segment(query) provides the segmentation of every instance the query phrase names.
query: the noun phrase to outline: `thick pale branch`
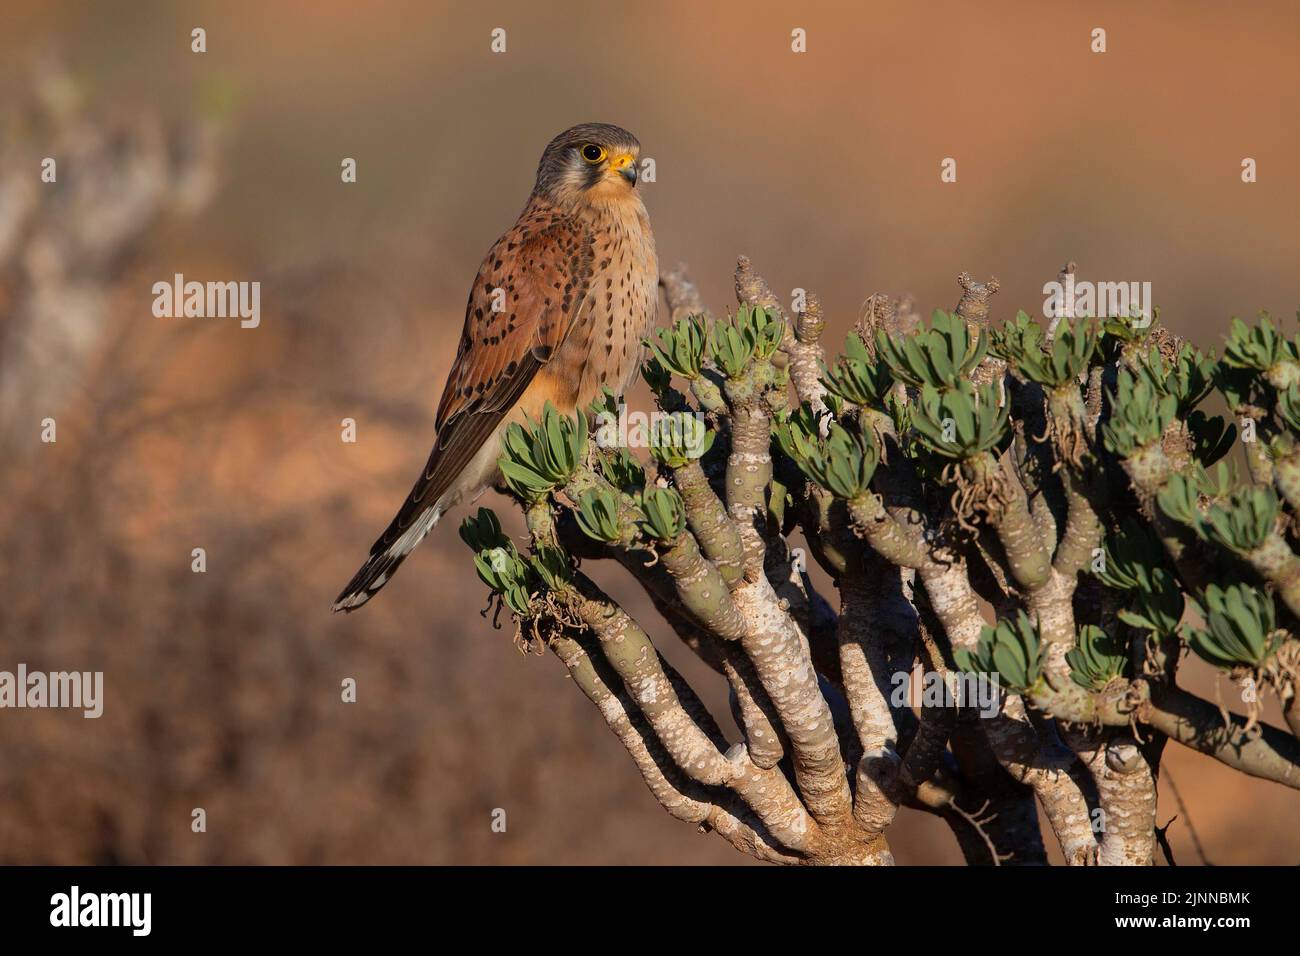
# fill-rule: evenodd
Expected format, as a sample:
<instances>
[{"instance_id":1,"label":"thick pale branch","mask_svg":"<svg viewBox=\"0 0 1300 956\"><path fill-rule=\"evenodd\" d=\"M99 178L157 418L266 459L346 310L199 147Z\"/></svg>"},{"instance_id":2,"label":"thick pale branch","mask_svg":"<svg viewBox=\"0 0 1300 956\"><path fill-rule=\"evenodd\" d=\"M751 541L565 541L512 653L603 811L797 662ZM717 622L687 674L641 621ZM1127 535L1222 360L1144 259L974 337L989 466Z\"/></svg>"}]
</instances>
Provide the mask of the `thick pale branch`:
<instances>
[{"instance_id":1,"label":"thick pale branch","mask_svg":"<svg viewBox=\"0 0 1300 956\"><path fill-rule=\"evenodd\" d=\"M593 657L578 638L562 634L551 641L551 649L565 666L575 683L599 710L607 725L628 751L652 795L676 819L716 831L737 849L760 860L776 863L799 863L799 855L785 851L771 837L753 812L728 795L718 799L709 791L685 776L673 762L624 689L619 687L616 675L603 674L597 664L599 653Z\"/></svg>"},{"instance_id":2,"label":"thick pale branch","mask_svg":"<svg viewBox=\"0 0 1300 956\"><path fill-rule=\"evenodd\" d=\"M732 593L748 624L748 632L741 642L777 711L790 741L797 785L811 814L819 821L844 820L851 812L851 795L830 708L820 690L809 652L791 617L784 611L765 574L753 581L747 580Z\"/></svg>"},{"instance_id":3,"label":"thick pale branch","mask_svg":"<svg viewBox=\"0 0 1300 956\"><path fill-rule=\"evenodd\" d=\"M762 403L752 399L743 402L733 409L731 447L726 466L726 496L728 512L735 523L741 539L745 558L746 578L762 574L766 525L767 493L772 475L772 463L770 453L770 419Z\"/></svg>"},{"instance_id":4,"label":"thick pale branch","mask_svg":"<svg viewBox=\"0 0 1300 956\"><path fill-rule=\"evenodd\" d=\"M1098 860L1101 865L1148 866L1154 864L1157 793L1151 767L1132 737L1126 734L1077 728L1067 735L1067 741L1091 774L1097 790L1101 814L1100 827L1102 832Z\"/></svg>"},{"instance_id":5,"label":"thick pale branch","mask_svg":"<svg viewBox=\"0 0 1300 956\"><path fill-rule=\"evenodd\" d=\"M1008 695L1001 715L988 719L985 728L989 741L1002 766L1017 780L1033 787L1068 863L1072 865L1086 865L1096 861L1097 845L1091 827L1088 805L1076 774L1079 766L1074 754L1059 744L1055 746L1041 742L1027 718L1020 697Z\"/></svg>"},{"instance_id":6,"label":"thick pale branch","mask_svg":"<svg viewBox=\"0 0 1300 956\"><path fill-rule=\"evenodd\" d=\"M740 774L740 768L726 759L716 745L687 713L662 668L659 657L650 639L636 623L583 575L579 575L576 583L577 591L570 601L572 612L598 637L606 658L618 674L672 758L692 779L707 785L724 785Z\"/></svg>"},{"instance_id":7,"label":"thick pale branch","mask_svg":"<svg viewBox=\"0 0 1300 956\"><path fill-rule=\"evenodd\" d=\"M735 747L725 755L718 748L722 738L706 709L683 680L662 661L644 631L623 611L581 573L575 579L578 592L570 596L571 611L599 638L602 651L673 761L693 780L706 785L727 785L756 813L782 846L807 853L817 834L801 803L779 770L756 767L744 746Z\"/></svg>"},{"instance_id":8,"label":"thick pale branch","mask_svg":"<svg viewBox=\"0 0 1300 956\"><path fill-rule=\"evenodd\" d=\"M688 525L700 543L701 549L717 566L728 586L733 586L740 580L744 566L743 548L739 533L724 504L714 491L698 460L692 460L672 470L673 483L685 503Z\"/></svg>"},{"instance_id":9,"label":"thick pale branch","mask_svg":"<svg viewBox=\"0 0 1300 956\"><path fill-rule=\"evenodd\" d=\"M1079 723L1098 723L1110 726L1128 726L1134 719L1147 724L1179 743L1206 754L1239 771L1300 789L1300 739L1269 724L1254 723L1237 714L1225 714L1211 703L1171 685L1144 680L1112 682L1106 693L1077 695L1078 688L1061 692L1037 684L1032 693L1035 706L1060 718Z\"/></svg>"},{"instance_id":10,"label":"thick pale branch","mask_svg":"<svg viewBox=\"0 0 1300 956\"><path fill-rule=\"evenodd\" d=\"M886 633L877 611L877 596L861 570L848 572L840 581L841 605L839 624L840 661L844 688L863 754L859 762L857 791L854 802L854 815L868 832L880 833L891 823L897 807L889 795L898 769L897 736L888 700L891 684L887 655L883 643Z\"/></svg>"}]
</instances>

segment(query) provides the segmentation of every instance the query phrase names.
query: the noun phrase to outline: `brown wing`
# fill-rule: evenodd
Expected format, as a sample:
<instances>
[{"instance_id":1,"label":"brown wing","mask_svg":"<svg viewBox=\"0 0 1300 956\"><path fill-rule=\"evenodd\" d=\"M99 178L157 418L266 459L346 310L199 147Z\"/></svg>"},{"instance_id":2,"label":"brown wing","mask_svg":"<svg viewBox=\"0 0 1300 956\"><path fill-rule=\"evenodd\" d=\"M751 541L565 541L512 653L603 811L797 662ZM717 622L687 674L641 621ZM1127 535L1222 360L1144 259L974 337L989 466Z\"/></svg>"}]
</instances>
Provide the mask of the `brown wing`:
<instances>
[{"instance_id":1,"label":"brown wing","mask_svg":"<svg viewBox=\"0 0 1300 956\"><path fill-rule=\"evenodd\" d=\"M573 328L586 298L592 271L594 237L584 225L534 200L514 227L496 242L482 265L470 294L458 352L437 412L437 440L426 465L403 506L371 550L369 558L335 602L335 609L355 610L386 582L395 568L442 516L437 504Z\"/></svg>"}]
</instances>

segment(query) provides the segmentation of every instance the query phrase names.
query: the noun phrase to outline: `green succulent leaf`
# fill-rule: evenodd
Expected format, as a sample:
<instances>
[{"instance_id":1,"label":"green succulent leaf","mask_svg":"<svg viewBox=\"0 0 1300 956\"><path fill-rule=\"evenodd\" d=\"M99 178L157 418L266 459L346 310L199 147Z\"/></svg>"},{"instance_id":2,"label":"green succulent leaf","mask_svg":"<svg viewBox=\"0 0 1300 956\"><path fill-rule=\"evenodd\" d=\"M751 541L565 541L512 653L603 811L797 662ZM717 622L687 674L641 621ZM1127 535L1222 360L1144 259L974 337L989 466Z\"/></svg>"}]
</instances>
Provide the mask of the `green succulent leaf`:
<instances>
[{"instance_id":1,"label":"green succulent leaf","mask_svg":"<svg viewBox=\"0 0 1300 956\"><path fill-rule=\"evenodd\" d=\"M1137 590L1143 583L1142 573L1163 566L1165 559L1164 547L1156 534L1145 523L1131 517L1125 519L1118 530L1109 534L1104 543L1103 559L1100 568L1095 568L1093 573L1103 584L1120 591Z\"/></svg>"},{"instance_id":2,"label":"green succulent leaf","mask_svg":"<svg viewBox=\"0 0 1300 956\"><path fill-rule=\"evenodd\" d=\"M1043 328L1021 310L1012 322L1007 323L1000 332L994 334L993 351L1013 365L1022 376L1049 389L1059 388L1075 380L1088 366L1096 350L1099 337L1097 323L1093 320L1061 320L1050 344L1046 343Z\"/></svg>"},{"instance_id":3,"label":"green succulent leaf","mask_svg":"<svg viewBox=\"0 0 1300 956\"><path fill-rule=\"evenodd\" d=\"M1126 642L1116 636L1108 634L1100 628L1092 625L1086 625L1079 630L1075 647L1065 655L1071 670L1071 678L1079 685L1090 690L1102 690L1113 680L1127 675L1132 669Z\"/></svg>"},{"instance_id":4,"label":"green succulent leaf","mask_svg":"<svg viewBox=\"0 0 1300 956\"><path fill-rule=\"evenodd\" d=\"M1168 425L1176 418L1179 400L1172 394L1158 394L1147 376L1136 376L1127 369L1120 369L1116 389L1111 398L1111 416L1102 427L1105 444L1108 449L1121 457L1130 457L1138 450L1157 443Z\"/></svg>"},{"instance_id":5,"label":"green succulent leaf","mask_svg":"<svg viewBox=\"0 0 1300 956\"><path fill-rule=\"evenodd\" d=\"M716 434L708 428L703 416L690 413L676 413L658 416L652 424L650 447L653 456L671 468L684 467L688 462L702 458L712 447Z\"/></svg>"},{"instance_id":6,"label":"green succulent leaf","mask_svg":"<svg viewBox=\"0 0 1300 956\"><path fill-rule=\"evenodd\" d=\"M876 361L870 354L862 338L857 333L851 333L846 337L845 352L832 370L823 365L822 382L832 395L855 405L883 409L885 400L895 382L885 362Z\"/></svg>"},{"instance_id":7,"label":"green succulent leaf","mask_svg":"<svg viewBox=\"0 0 1300 956\"><path fill-rule=\"evenodd\" d=\"M586 414L580 409L575 419L562 415L547 401L540 422L527 421L527 427L513 422L506 431L503 441L504 453L499 463L503 478L512 492L523 501L530 504L543 498L554 488L565 483L574 473L583 460L587 449L588 431Z\"/></svg>"},{"instance_id":8,"label":"green succulent leaf","mask_svg":"<svg viewBox=\"0 0 1300 956\"><path fill-rule=\"evenodd\" d=\"M620 411L620 402L618 396L606 385L601 388L599 395L588 405L587 412L590 418L595 422L600 422L604 418L618 419Z\"/></svg>"},{"instance_id":9,"label":"green succulent leaf","mask_svg":"<svg viewBox=\"0 0 1300 956\"><path fill-rule=\"evenodd\" d=\"M1282 391L1300 383L1300 346L1286 338L1274 326L1269 316L1265 313L1260 316L1259 325L1248 327L1240 318L1233 318L1224 348L1223 363L1232 368L1253 370L1261 373L1273 388Z\"/></svg>"},{"instance_id":10,"label":"green succulent leaf","mask_svg":"<svg viewBox=\"0 0 1300 956\"><path fill-rule=\"evenodd\" d=\"M1214 504L1205 512L1200 526L1205 537L1226 548L1238 553L1246 553L1261 547L1275 530L1281 505L1272 486L1252 486L1237 491L1225 500Z\"/></svg>"},{"instance_id":11,"label":"green succulent leaf","mask_svg":"<svg viewBox=\"0 0 1300 956\"><path fill-rule=\"evenodd\" d=\"M977 387L968 380L942 392L928 385L922 387L918 405L914 408L911 423L921 442L927 449L945 458L956 460L968 459L997 447L1006 435L1009 410L1008 406L999 404L999 386L992 382Z\"/></svg>"},{"instance_id":12,"label":"green succulent leaf","mask_svg":"<svg viewBox=\"0 0 1300 956\"><path fill-rule=\"evenodd\" d=\"M774 432L780 447L796 464L810 480L823 487L839 498L854 500L868 493L871 481L879 461L879 451L873 436L857 430L850 431L837 423L830 423L825 440L820 435L820 422L805 406L804 410L774 424Z\"/></svg>"},{"instance_id":13,"label":"green succulent leaf","mask_svg":"<svg viewBox=\"0 0 1300 956\"><path fill-rule=\"evenodd\" d=\"M531 612L531 576L529 566L520 556L512 541L503 532L498 518L490 509L480 508L476 515L465 518L460 527L460 537L474 552L474 562L479 578L498 595L513 612L521 617L527 617Z\"/></svg>"},{"instance_id":14,"label":"green succulent leaf","mask_svg":"<svg viewBox=\"0 0 1300 956\"><path fill-rule=\"evenodd\" d=\"M1162 396L1171 395L1177 400L1177 415L1184 418L1209 392L1213 386L1214 373L1217 363L1188 344L1182 344L1171 362L1167 362L1154 346L1147 353L1138 355L1136 363L1138 372L1147 382L1154 392Z\"/></svg>"},{"instance_id":15,"label":"green succulent leaf","mask_svg":"<svg viewBox=\"0 0 1300 956\"><path fill-rule=\"evenodd\" d=\"M656 329L646 343L655 361L669 373L678 375L691 381L700 375L706 343L708 339L705 318L699 314L681 318L670 327ZM662 374L656 371L652 373L657 381L662 381Z\"/></svg>"},{"instance_id":16,"label":"green succulent leaf","mask_svg":"<svg viewBox=\"0 0 1300 956\"><path fill-rule=\"evenodd\" d=\"M1182 617L1185 606L1185 599L1179 583L1174 574L1167 568L1138 566L1135 571L1138 585L1131 595L1131 607L1118 611L1118 617L1130 626L1162 636L1174 633Z\"/></svg>"},{"instance_id":17,"label":"green succulent leaf","mask_svg":"<svg viewBox=\"0 0 1300 956\"><path fill-rule=\"evenodd\" d=\"M1294 433L1300 433L1300 385L1294 385L1279 393L1276 408L1279 416L1288 429Z\"/></svg>"},{"instance_id":18,"label":"green succulent leaf","mask_svg":"<svg viewBox=\"0 0 1300 956\"><path fill-rule=\"evenodd\" d=\"M686 515L684 503L679 494L673 489L652 486L645 491L642 497L641 508L644 518L640 523L643 531L650 537L663 542L672 542L680 537L686 526Z\"/></svg>"},{"instance_id":19,"label":"green succulent leaf","mask_svg":"<svg viewBox=\"0 0 1300 956\"><path fill-rule=\"evenodd\" d=\"M1157 497L1157 504L1166 515L1192 528L1201 537L1207 537L1210 527L1206 522L1206 509L1209 505L1229 499L1238 485L1235 468L1229 462L1219 461L1213 469L1208 469L1198 462L1180 472L1173 473Z\"/></svg>"},{"instance_id":20,"label":"green succulent leaf","mask_svg":"<svg viewBox=\"0 0 1300 956\"><path fill-rule=\"evenodd\" d=\"M1208 629L1186 628L1183 633L1184 639L1193 652L1213 666L1228 670L1239 667L1262 668L1286 639L1285 631L1275 630L1275 611L1272 596L1245 585L1234 584L1224 588L1212 584L1204 591L1201 609Z\"/></svg>"},{"instance_id":21,"label":"green succulent leaf","mask_svg":"<svg viewBox=\"0 0 1300 956\"><path fill-rule=\"evenodd\" d=\"M876 339L877 355L889 368L894 378L916 388L927 386L939 391L955 388L985 357L989 345L987 333L982 328L974 338L965 320L954 314L936 311L928 328L923 325L914 332L906 335L891 335L878 330Z\"/></svg>"},{"instance_id":22,"label":"green succulent leaf","mask_svg":"<svg viewBox=\"0 0 1300 956\"><path fill-rule=\"evenodd\" d=\"M1103 342L1103 346L1109 352L1117 351L1139 345L1147 339L1152 329L1159 320L1159 310L1157 309L1150 318L1138 312L1125 316L1106 317L1101 324L1104 338L1113 340L1118 343L1117 347Z\"/></svg>"},{"instance_id":23,"label":"green succulent leaf","mask_svg":"<svg viewBox=\"0 0 1300 956\"><path fill-rule=\"evenodd\" d=\"M1194 471L1174 473L1157 496L1157 503L1164 514L1183 524L1199 530L1201 515L1199 500L1200 488Z\"/></svg>"},{"instance_id":24,"label":"green succulent leaf","mask_svg":"<svg viewBox=\"0 0 1300 956\"><path fill-rule=\"evenodd\" d=\"M708 339L710 357L728 378L738 378L753 359L766 360L776 351L784 331L784 321L777 313L759 306L741 305L734 316L715 322Z\"/></svg>"},{"instance_id":25,"label":"green succulent leaf","mask_svg":"<svg viewBox=\"0 0 1300 956\"><path fill-rule=\"evenodd\" d=\"M746 339L752 341L757 358L765 360L771 357L780 345L785 329L785 321L777 310L764 307L741 304L733 320L736 327Z\"/></svg>"},{"instance_id":26,"label":"green succulent leaf","mask_svg":"<svg viewBox=\"0 0 1300 956\"><path fill-rule=\"evenodd\" d=\"M475 515L466 517L462 522L459 529L460 537L471 549L477 551L500 546L509 543L509 539L504 533L498 517L490 508L479 508Z\"/></svg>"},{"instance_id":27,"label":"green succulent leaf","mask_svg":"<svg viewBox=\"0 0 1300 956\"><path fill-rule=\"evenodd\" d=\"M641 488L645 482L645 473L643 465L624 447L603 450L596 460L601 475L614 487L624 491Z\"/></svg>"},{"instance_id":28,"label":"green succulent leaf","mask_svg":"<svg viewBox=\"0 0 1300 956\"><path fill-rule=\"evenodd\" d=\"M1002 328L993 330L991 337L990 352L1014 365L1018 363L1021 356L1037 354L1043 350L1044 330L1039 323L1023 310L1019 310L1014 318L1005 323Z\"/></svg>"},{"instance_id":29,"label":"green succulent leaf","mask_svg":"<svg viewBox=\"0 0 1300 956\"><path fill-rule=\"evenodd\" d=\"M710 356L726 376L733 379L739 377L747 366L754 353L753 343L745 339L733 326L719 322L714 325L710 337Z\"/></svg>"},{"instance_id":30,"label":"green succulent leaf","mask_svg":"<svg viewBox=\"0 0 1300 956\"><path fill-rule=\"evenodd\" d=\"M568 589L573 583L573 571L570 557L562 548L544 545L538 545L528 561L532 569L546 589L553 593L560 593Z\"/></svg>"},{"instance_id":31,"label":"green succulent leaf","mask_svg":"<svg viewBox=\"0 0 1300 956\"><path fill-rule=\"evenodd\" d=\"M584 492L580 497L574 512L576 521L582 531L590 538L608 543L618 541L621 537L619 514L620 501L618 493L614 489L606 487L597 487Z\"/></svg>"},{"instance_id":32,"label":"green succulent leaf","mask_svg":"<svg viewBox=\"0 0 1300 956\"><path fill-rule=\"evenodd\" d=\"M1002 686L1016 693L1024 693L1037 682L1042 672L1042 650L1037 625L1021 610L1015 618L998 620L996 627L983 627L979 642L974 649L957 648L954 652L954 661L961 670L973 673L998 674Z\"/></svg>"}]
</instances>

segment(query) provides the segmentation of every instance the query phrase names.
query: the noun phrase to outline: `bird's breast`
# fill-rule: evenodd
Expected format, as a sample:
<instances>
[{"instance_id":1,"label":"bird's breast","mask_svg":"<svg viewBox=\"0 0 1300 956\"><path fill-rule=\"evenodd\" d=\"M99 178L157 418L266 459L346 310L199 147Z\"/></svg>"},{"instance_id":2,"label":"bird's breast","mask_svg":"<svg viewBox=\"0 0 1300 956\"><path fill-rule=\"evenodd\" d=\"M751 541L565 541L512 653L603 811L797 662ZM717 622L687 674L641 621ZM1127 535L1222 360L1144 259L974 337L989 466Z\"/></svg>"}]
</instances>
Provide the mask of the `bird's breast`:
<instances>
[{"instance_id":1,"label":"bird's breast","mask_svg":"<svg viewBox=\"0 0 1300 956\"><path fill-rule=\"evenodd\" d=\"M555 357L556 372L574 384L576 405L582 408L599 396L605 386L621 396L636 378L643 355L643 341L654 325L658 276L654 240L643 208L612 214L598 224L593 249L593 271L584 307L574 329Z\"/></svg>"}]
</instances>

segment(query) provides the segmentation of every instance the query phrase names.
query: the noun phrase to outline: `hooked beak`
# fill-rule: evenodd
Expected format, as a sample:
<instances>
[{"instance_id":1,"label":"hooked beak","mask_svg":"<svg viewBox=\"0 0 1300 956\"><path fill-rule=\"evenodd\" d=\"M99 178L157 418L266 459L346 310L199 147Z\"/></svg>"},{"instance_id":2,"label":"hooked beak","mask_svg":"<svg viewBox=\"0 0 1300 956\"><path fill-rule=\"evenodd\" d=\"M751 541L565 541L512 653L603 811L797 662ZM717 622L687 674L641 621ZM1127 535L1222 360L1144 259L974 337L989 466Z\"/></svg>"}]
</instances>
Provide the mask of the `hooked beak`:
<instances>
[{"instance_id":1,"label":"hooked beak","mask_svg":"<svg viewBox=\"0 0 1300 956\"><path fill-rule=\"evenodd\" d=\"M635 187L638 177L638 171L634 158L629 154L625 154L612 161L611 166L620 175L631 185Z\"/></svg>"}]
</instances>

